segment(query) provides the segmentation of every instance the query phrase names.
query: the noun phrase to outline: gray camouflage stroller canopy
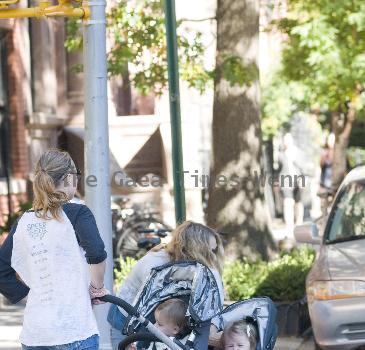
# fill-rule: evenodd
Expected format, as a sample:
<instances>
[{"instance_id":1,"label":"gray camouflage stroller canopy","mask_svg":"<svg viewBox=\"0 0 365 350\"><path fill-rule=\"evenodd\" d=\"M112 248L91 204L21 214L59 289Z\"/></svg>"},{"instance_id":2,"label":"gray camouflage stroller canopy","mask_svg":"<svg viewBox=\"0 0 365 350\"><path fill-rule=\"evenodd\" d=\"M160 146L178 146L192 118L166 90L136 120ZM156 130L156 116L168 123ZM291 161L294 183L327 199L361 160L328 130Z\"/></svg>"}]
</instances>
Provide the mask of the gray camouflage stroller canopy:
<instances>
[{"instance_id":1,"label":"gray camouflage stroller canopy","mask_svg":"<svg viewBox=\"0 0 365 350\"><path fill-rule=\"evenodd\" d=\"M183 298L188 304L187 316L189 317L189 323L191 327L196 327L207 321L209 321L222 310L221 298L216 279L210 269L200 263L187 261L185 262L169 263L153 269L148 277L144 286L139 292L136 297L133 304L140 314L147 318L152 315L156 307L164 301L173 298ZM125 328L125 333L129 334L139 327L139 321L134 317L130 317Z\"/></svg>"},{"instance_id":2,"label":"gray camouflage stroller canopy","mask_svg":"<svg viewBox=\"0 0 365 350\"><path fill-rule=\"evenodd\" d=\"M129 335L119 345L118 350L125 350L130 343L144 341L143 349L151 343L158 342L163 343L173 350L206 350L208 346L208 341L211 323L217 326L218 330L223 330L230 322L245 320L255 326L258 332L257 350L274 350L277 334L276 316L277 312L275 305L268 296L239 301L222 310L221 298L216 279L210 269L196 262L177 262L163 265L152 270L143 287L136 296L133 306L114 296L108 295L99 299L121 306L130 315L122 332ZM188 303L187 315L190 328L184 338L171 338L162 333L154 324L154 311L159 304L171 298L180 298Z\"/></svg>"}]
</instances>

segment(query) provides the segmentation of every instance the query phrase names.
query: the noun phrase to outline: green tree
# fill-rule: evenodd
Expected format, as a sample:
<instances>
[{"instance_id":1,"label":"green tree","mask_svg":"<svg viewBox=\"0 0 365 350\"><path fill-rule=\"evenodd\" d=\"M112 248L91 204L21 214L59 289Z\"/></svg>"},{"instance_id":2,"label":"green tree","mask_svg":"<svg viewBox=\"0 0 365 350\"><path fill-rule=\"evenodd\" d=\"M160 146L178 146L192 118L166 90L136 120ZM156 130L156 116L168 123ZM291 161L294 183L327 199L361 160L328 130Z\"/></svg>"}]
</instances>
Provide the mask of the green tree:
<instances>
[{"instance_id":1,"label":"green tree","mask_svg":"<svg viewBox=\"0 0 365 350\"><path fill-rule=\"evenodd\" d=\"M280 71L276 71L271 76L267 83L262 86L262 101L261 105L262 115L262 126L263 138L266 140L273 138L281 128L288 126L293 115L298 112L309 110L308 101L308 90L302 83L295 81L286 81L282 76Z\"/></svg>"},{"instance_id":2,"label":"green tree","mask_svg":"<svg viewBox=\"0 0 365 350\"><path fill-rule=\"evenodd\" d=\"M229 234L226 250L226 256L232 259L245 256L260 256L267 259L274 248L274 244L267 225L267 212L264 198L263 187L255 180L255 174L262 174L262 164L260 112L260 93L258 67L259 7L259 0L232 1L218 0L217 7L217 56L214 95L213 124L213 152L207 216L207 220L209 225ZM234 57L246 73L238 83L233 84L226 79L230 75L224 74L227 57ZM219 184L223 177L234 181L235 183Z\"/></svg>"},{"instance_id":3,"label":"green tree","mask_svg":"<svg viewBox=\"0 0 365 350\"><path fill-rule=\"evenodd\" d=\"M161 0L142 0L136 1L118 0L110 9L107 14L107 35L111 45L108 54L108 71L110 76L129 75L129 80L134 87L143 94L153 93L160 95L167 86L167 69L165 19ZM204 68L204 49L201 38L202 34L198 31L189 29L185 22L179 21L177 27L178 35L179 65L181 78L191 87L197 88L201 93L212 80L213 71ZM81 49L83 44L80 29L81 21L69 20L67 26L67 34L66 47L69 51ZM75 68L80 69L80 66Z\"/></svg>"},{"instance_id":4,"label":"green tree","mask_svg":"<svg viewBox=\"0 0 365 350\"><path fill-rule=\"evenodd\" d=\"M309 1L303 0L288 0L288 14L286 18L272 23L284 33L285 41L282 56L282 68L279 75L288 83L296 82L302 84L306 91L304 102L311 109L329 113L331 117L331 128L336 137L334 154L333 179L333 184L336 188L343 178L346 171L346 151L353 123L356 117L364 107L365 57L365 2L361 0L340 0L336 1L324 0Z\"/></svg>"},{"instance_id":5,"label":"green tree","mask_svg":"<svg viewBox=\"0 0 365 350\"><path fill-rule=\"evenodd\" d=\"M128 73L131 84L143 94L152 93L160 95L167 86L167 64L165 18L162 0L138 0L134 1L118 0L109 10L107 14L107 35L110 42L110 49L108 53L108 71L110 76L124 75ZM195 88L202 93L210 85L217 74L217 68L204 66L204 54L205 48L202 42L202 33L189 27L189 19L184 19L177 22L177 30L179 57L179 71L181 79L188 83L189 87ZM248 81L255 79L257 72L256 66L244 65L240 57L232 54L222 56L219 68L220 74L232 85L242 86ZM81 30L81 21L75 20L67 20L67 39L65 45L68 51L81 50L83 44ZM82 69L82 64L74 67L77 71ZM211 20L214 18L208 18L200 20Z\"/></svg>"}]
</instances>

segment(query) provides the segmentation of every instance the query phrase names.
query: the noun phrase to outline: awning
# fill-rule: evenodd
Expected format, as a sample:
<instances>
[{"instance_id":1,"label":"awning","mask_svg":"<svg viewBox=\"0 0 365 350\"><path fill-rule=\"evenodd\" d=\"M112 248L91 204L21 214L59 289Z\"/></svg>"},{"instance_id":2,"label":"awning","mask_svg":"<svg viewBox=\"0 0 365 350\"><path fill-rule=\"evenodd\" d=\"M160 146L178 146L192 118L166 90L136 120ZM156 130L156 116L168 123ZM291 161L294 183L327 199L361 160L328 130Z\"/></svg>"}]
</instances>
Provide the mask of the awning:
<instances>
[{"instance_id":1,"label":"awning","mask_svg":"<svg viewBox=\"0 0 365 350\"><path fill-rule=\"evenodd\" d=\"M137 181L143 176L149 174L155 174L166 180L165 160L162 140L159 128L160 124L156 117L152 116L132 116L130 117L118 117L118 120L113 120L109 125L109 137L110 177L117 173L116 179L118 183L123 178L129 177ZM64 132L60 139L60 147L68 151L78 167L83 171L84 169L84 138L85 132L83 126L77 126L69 125L64 127ZM127 188L120 188L123 186L117 186L117 188L112 187L112 193L124 193L129 192ZM84 189L80 188L81 194L84 194Z\"/></svg>"}]
</instances>

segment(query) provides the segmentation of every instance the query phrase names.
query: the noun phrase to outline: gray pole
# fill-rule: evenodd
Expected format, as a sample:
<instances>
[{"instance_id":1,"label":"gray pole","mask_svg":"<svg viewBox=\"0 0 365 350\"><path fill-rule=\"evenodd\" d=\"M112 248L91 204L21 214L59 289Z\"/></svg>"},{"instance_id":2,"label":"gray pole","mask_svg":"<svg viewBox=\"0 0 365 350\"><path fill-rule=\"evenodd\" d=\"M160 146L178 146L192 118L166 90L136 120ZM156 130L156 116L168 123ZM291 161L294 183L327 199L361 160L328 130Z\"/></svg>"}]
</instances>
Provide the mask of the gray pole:
<instances>
[{"instance_id":1,"label":"gray pole","mask_svg":"<svg viewBox=\"0 0 365 350\"><path fill-rule=\"evenodd\" d=\"M105 11L106 1L93 0L88 2L91 12L91 18L84 23L84 69L85 113L85 167L86 177L85 191L86 203L90 208L95 216L97 224L108 253L105 281L106 288L112 291L113 283L112 233L109 170L109 148L108 125L107 90L106 47L106 22ZM100 334L100 350L111 349L109 334L109 326L106 320L109 305L105 304L94 308Z\"/></svg>"}]
</instances>

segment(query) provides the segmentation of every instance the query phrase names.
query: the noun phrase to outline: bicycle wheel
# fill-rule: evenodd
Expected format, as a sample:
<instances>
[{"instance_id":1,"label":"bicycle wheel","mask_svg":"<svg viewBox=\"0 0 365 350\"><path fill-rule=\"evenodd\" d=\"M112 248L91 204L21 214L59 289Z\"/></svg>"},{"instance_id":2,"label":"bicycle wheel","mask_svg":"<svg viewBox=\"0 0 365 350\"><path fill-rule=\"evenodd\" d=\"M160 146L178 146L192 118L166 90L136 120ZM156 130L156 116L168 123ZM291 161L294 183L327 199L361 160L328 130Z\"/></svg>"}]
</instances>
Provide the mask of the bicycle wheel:
<instances>
[{"instance_id":1,"label":"bicycle wheel","mask_svg":"<svg viewBox=\"0 0 365 350\"><path fill-rule=\"evenodd\" d=\"M144 235L137 231L145 229L159 227L157 228L162 228L165 226L161 223L153 220L143 220L134 223L125 229L119 239L117 245L116 250L117 256L118 256L124 259L127 257L132 257L138 259L144 255L147 251L146 249L142 249L138 247L138 242Z\"/></svg>"}]
</instances>

